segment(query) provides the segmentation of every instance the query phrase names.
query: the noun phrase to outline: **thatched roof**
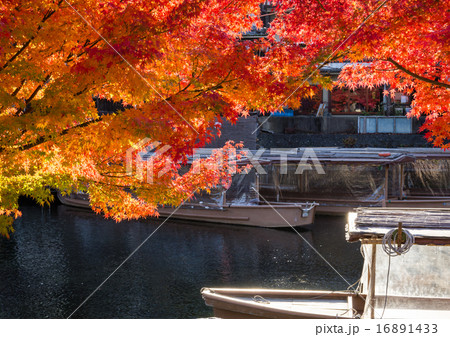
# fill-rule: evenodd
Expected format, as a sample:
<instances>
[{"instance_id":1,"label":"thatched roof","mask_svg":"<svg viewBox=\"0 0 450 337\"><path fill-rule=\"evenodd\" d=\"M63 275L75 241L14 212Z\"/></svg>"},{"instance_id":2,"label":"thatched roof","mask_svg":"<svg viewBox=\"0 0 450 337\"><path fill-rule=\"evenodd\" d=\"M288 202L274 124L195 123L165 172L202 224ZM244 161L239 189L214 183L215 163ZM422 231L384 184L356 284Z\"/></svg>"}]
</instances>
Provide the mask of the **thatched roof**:
<instances>
[{"instance_id":1,"label":"thatched roof","mask_svg":"<svg viewBox=\"0 0 450 337\"><path fill-rule=\"evenodd\" d=\"M395 208L387 208L374 207L370 208L359 208L354 212L349 213L348 223L346 229L346 239L351 242L366 239L381 240L386 233L390 230L398 227L400 222L402 223L402 228L410 232L415 238L416 244L425 244L446 245L450 245L450 208L433 209Z\"/></svg>"},{"instance_id":2,"label":"thatched roof","mask_svg":"<svg viewBox=\"0 0 450 337\"><path fill-rule=\"evenodd\" d=\"M317 158L323 164L329 163L340 164L371 165L376 165L397 164L411 162L415 162L415 157L407 152L396 149L392 151L394 149L352 149L330 148L292 148L288 149L268 149L261 153L255 150L248 151L248 156L237 164L244 164L248 162L252 159L256 160L262 165L266 164L283 162L292 163L308 162ZM196 149L196 157L208 157L211 153L212 149ZM447 157L450 158L450 152Z\"/></svg>"}]
</instances>

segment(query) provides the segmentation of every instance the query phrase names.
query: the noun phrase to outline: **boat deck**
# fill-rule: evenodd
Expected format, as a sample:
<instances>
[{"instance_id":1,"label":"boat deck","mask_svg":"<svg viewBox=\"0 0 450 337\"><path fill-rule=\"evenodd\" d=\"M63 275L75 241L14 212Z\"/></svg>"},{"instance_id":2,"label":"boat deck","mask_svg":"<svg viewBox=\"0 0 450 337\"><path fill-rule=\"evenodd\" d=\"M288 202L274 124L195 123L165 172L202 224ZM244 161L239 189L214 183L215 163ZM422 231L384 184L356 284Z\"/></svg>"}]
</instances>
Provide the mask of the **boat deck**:
<instances>
[{"instance_id":1,"label":"boat deck","mask_svg":"<svg viewBox=\"0 0 450 337\"><path fill-rule=\"evenodd\" d=\"M249 296L250 297L236 297L237 300L248 302L254 302L262 305L269 306L272 308L282 310L286 310L303 314L309 313L310 314L318 314L330 316L345 316L352 317L352 310L350 310L348 300L346 299L319 299L321 298L313 299L288 299L269 297L263 297L267 302L262 301Z\"/></svg>"},{"instance_id":2,"label":"boat deck","mask_svg":"<svg viewBox=\"0 0 450 337\"><path fill-rule=\"evenodd\" d=\"M201 291L206 303L214 308L214 316L221 318L313 318L319 319L340 318L353 318L361 314L363 307L364 299L353 293L349 292L312 291L292 290L248 289L212 289L206 288Z\"/></svg>"}]
</instances>

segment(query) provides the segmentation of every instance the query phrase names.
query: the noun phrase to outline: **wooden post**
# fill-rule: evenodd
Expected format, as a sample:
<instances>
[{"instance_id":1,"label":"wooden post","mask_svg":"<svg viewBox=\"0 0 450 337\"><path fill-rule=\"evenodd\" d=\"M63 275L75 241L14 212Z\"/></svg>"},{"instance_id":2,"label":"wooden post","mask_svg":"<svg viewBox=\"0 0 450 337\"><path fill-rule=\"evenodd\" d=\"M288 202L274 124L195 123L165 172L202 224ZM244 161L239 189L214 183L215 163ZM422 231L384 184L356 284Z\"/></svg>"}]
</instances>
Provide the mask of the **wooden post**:
<instances>
[{"instance_id":1,"label":"wooden post","mask_svg":"<svg viewBox=\"0 0 450 337\"><path fill-rule=\"evenodd\" d=\"M260 201L260 177L258 173L256 172L255 171L256 179L256 186L255 186L257 193L256 192L256 197L258 201L258 205Z\"/></svg>"},{"instance_id":2,"label":"wooden post","mask_svg":"<svg viewBox=\"0 0 450 337\"><path fill-rule=\"evenodd\" d=\"M298 176L298 182L299 192L304 193L306 192L307 180L307 170L305 170L299 175Z\"/></svg>"},{"instance_id":3,"label":"wooden post","mask_svg":"<svg viewBox=\"0 0 450 337\"><path fill-rule=\"evenodd\" d=\"M397 237L397 244L398 248L401 246L402 242L402 222L399 222L398 226Z\"/></svg>"},{"instance_id":4,"label":"wooden post","mask_svg":"<svg viewBox=\"0 0 450 337\"><path fill-rule=\"evenodd\" d=\"M370 268L367 270L368 280L367 296L365 300L364 313L364 318L371 318L371 319L375 318L375 309L374 311L375 303L375 291L376 269L376 243L373 242L371 245L371 256L366 256L365 259L370 259ZM366 245L370 245L367 242Z\"/></svg>"},{"instance_id":5,"label":"wooden post","mask_svg":"<svg viewBox=\"0 0 450 337\"><path fill-rule=\"evenodd\" d=\"M370 308L370 318L373 319L375 318L375 290L376 270L376 249L377 245L373 242L372 247L371 265L370 276L370 298L369 302Z\"/></svg>"},{"instance_id":6,"label":"wooden post","mask_svg":"<svg viewBox=\"0 0 450 337\"><path fill-rule=\"evenodd\" d=\"M274 165L274 169L272 175L274 182L275 189L276 195L276 201L279 202L280 194L280 188L281 190L280 181L280 169L279 165Z\"/></svg>"},{"instance_id":7,"label":"wooden post","mask_svg":"<svg viewBox=\"0 0 450 337\"><path fill-rule=\"evenodd\" d=\"M403 195L404 181L405 177L404 172L404 165L402 164L400 164L400 189L399 187L400 193L400 200L403 200Z\"/></svg>"},{"instance_id":8,"label":"wooden post","mask_svg":"<svg viewBox=\"0 0 450 337\"><path fill-rule=\"evenodd\" d=\"M221 205L222 207L226 207L226 192L227 192L226 190L222 190L221 201Z\"/></svg>"},{"instance_id":9,"label":"wooden post","mask_svg":"<svg viewBox=\"0 0 450 337\"><path fill-rule=\"evenodd\" d=\"M389 172L389 164L386 164L385 167L385 179L384 190L384 194L383 207L386 207L386 203L388 202L388 192L389 184L388 186Z\"/></svg>"}]
</instances>

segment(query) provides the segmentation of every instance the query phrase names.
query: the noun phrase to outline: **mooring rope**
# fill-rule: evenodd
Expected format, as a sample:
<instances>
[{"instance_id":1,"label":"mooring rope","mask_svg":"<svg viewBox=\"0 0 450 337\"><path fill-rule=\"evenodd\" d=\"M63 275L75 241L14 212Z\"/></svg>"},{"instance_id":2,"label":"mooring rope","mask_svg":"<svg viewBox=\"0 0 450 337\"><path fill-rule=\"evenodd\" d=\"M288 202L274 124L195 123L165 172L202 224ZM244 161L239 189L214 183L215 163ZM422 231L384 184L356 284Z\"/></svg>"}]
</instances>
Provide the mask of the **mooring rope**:
<instances>
[{"instance_id":1,"label":"mooring rope","mask_svg":"<svg viewBox=\"0 0 450 337\"><path fill-rule=\"evenodd\" d=\"M252 299L254 301L258 303L269 304L270 304L270 301L267 300L263 297L259 295L255 295Z\"/></svg>"},{"instance_id":2,"label":"mooring rope","mask_svg":"<svg viewBox=\"0 0 450 337\"><path fill-rule=\"evenodd\" d=\"M400 243L398 243L397 234L398 236L398 229L392 229L384 235L382 242L382 246L384 251L390 256L396 256L404 254L408 252L415 242L414 236L406 230L402 229L402 238L400 238ZM403 241L403 233L405 238Z\"/></svg>"},{"instance_id":3,"label":"mooring rope","mask_svg":"<svg viewBox=\"0 0 450 337\"><path fill-rule=\"evenodd\" d=\"M400 229L392 229L384 235L382 242L383 249L389 256L388 268L387 273L386 282L384 303L383 310L381 318L383 318L386 309L387 303L389 283L389 279L391 266L391 257L399 256L408 252L415 242L415 238L409 231L402 229L401 232L401 238L397 238Z\"/></svg>"}]
</instances>

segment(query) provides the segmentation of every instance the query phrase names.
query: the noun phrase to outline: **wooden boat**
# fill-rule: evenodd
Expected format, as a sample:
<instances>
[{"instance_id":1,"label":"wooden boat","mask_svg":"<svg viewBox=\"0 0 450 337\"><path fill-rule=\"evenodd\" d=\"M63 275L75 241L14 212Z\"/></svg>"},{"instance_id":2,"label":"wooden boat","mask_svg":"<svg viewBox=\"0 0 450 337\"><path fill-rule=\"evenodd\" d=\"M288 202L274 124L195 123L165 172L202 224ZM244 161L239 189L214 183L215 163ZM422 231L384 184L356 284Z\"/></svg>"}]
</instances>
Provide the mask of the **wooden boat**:
<instances>
[{"instance_id":1,"label":"wooden boat","mask_svg":"<svg viewBox=\"0 0 450 337\"><path fill-rule=\"evenodd\" d=\"M342 200L327 198L322 198L318 197L314 199L318 204L316 212L318 214L324 215L341 216L354 211L358 208L363 207L378 207L380 204L387 208L449 208L450 206L450 198L444 197L423 197L415 196L404 199L397 199L389 198L385 201L378 202L346 199L347 200ZM296 202L301 202L303 198L296 198Z\"/></svg>"},{"instance_id":2,"label":"wooden boat","mask_svg":"<svg viewBox=\"0 0 450 337\"><path fill-rule=\"evenodd\" d=\"M162 207L157 210L162 218L181 219L213 223L231 224L271 228L284 228L304 226L310 225L314 222L316 203L276 203L268 205L258 204L248 204L244 205L236 204L228 204L221 206L203 203L199 204L186 203L181 208ZM80 194L74 193L68 196L64 196L58 191L57 196L60 202L65 205L90 209L88 194Z\"/></svg>"},{"instance_id":3,"label":"wooden boat","mask_svg":"<svg viewBox=\"0 0 450 337\"><path fill-rule=\"evenodd\" d=\"M417 208L376 208L357 208L355 212L348 213L348 222L346 226L346 240L349 242L355 242L361 240L365 243L370 239L372 243L381 244L382 242L381 238L390 230L397 228L399 223L402 223L402 228L408 230L414 237L416 245L433 245L444 246L450 244L450 208L435 209Z\"/></svg>"},{"instance_id":4,"label":"wooden boat","mask_svg":"<svg viewBox=\"0 0 450 337\"><path fill-rule=\"evenodd\" d=\"M86 193L82 193L80 192L76 193L72 193L69 195L62 195L61 192L57 191L56 194L58 201L62 204L68 206L82 208L91 210L91 207L89 201L89 195Z\"/></svg>"},{"instance_id":5,"label":"wooden boat","mask_svg":"<svg viewBox=\"0 0 450 337\"><path fill-rule=\"evenodd\" d=\"M448 283L450 272L448 265L450 261L450 209L438 209L432 210L412 209L360 208L354 213L350 213L345 236L349 242L361 241L364 260L362 275L355 292L301 291L291 290L208 288L203 288L201 292L206 304L213 307L215 316L222 318L357 318L450 318L450 287ZM400 252L401 257L396 257L396 252ZM385 251L391 252L389 256Z\"/></svg>"},{"instance_id":6,"label":"wooden boat","mask_svg":"<svg viewBox=\"0 0 450 337\"><path fill-rule=\"evenodd\" d=\"M365 258L359 290L366 295L365 318L434 318L450 318L450 271L448 267L450 260L450 209L359 208L353 213L349 213L349 218L346 230L346 238L348 242L360 241L363 254ZM410 249L405 249L407 238L410 237Z\"/></svg>"},{"instance_id":7,"label":"wooden boat","mask_svg":"<svg viewBox=\"0 0 450 337\"><path fill-rule=\"evenodd\" d=\"M296 318L312 318L319 319L342 318L354 318L360 316L364 307L364 299L356 294L351 292L308 291L296 290L245 289L227 289L203 288L201 292L206 304L213 307L215 317L224 318L277 318L281 319Z\"/></svg>"},{"instance_id":8,"label":"wooden boat","mask_svg":"<svg viewBox=\"0 0 450 337\"><path fill-rule=\"evenodd\" d=\"M158 208L159 215L164 218L191 220L199 222L241 225L270 228L285 228L307 226L314 223L315 214L317 203L308 201L296 202L273 202L261 201L258 189L257 177L254 171L246 174L234 174L230 189L215 188L211 189L209 194L203 195L199 194L194 196L195 202L191 200L185 203L181 207L163 206ZM85 208L90 208L88 194L74 193L65 197L58 192L57 197L61 203L66 205ZM211 156L212 149L203 149L197 149L195 158ZM144 161L153 154L144 151L141 156ZM194 156L188 160L187 165L193 164ZM241 160L238 164L246 164L246 160Z\"/></svg>"},{"instance_id":9,"label":"wooden boat","mask_svg":"<svg viewBox=\"0 0 450 337\"><path fill-rule=\"evenodd\" d=\"M247 204L243 205L237 204L228 204L224 206L210 205L188 204L184 205L178 209L170 208L159 208L158 211L161 217L170 217L176 219L182 219L217 223L243 225L249 226L271 228L286 228L304 226L310 225L314 222L316 203L270 203L270 205L258 204Z\"/></svg>"},{"instance_id":10,"label":"wooden boat","mask_svg":"<svg viewBox=\"0 0 450 337\"><path fill-rule=\"evenodd\" d=\"M285 154L286 175L279 175L281 165L277 155L267 152L260 156L261 161L267 169L268 173L259 176L260 193L268 201L301 202L308 200L314 200L319 204L316 211L318 214L343 215L359 207L420 208L450 208L450 153L437 149L351 149L329 148L316 148L307 150L312 150L324 171L320 172L310 168L298 174L298 166L305 163L300 154L307 149L298 149L296 154Z\"/></svg>"}]
</instances>

